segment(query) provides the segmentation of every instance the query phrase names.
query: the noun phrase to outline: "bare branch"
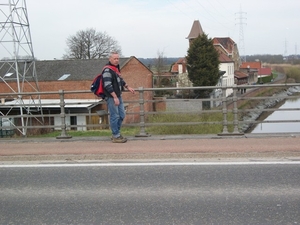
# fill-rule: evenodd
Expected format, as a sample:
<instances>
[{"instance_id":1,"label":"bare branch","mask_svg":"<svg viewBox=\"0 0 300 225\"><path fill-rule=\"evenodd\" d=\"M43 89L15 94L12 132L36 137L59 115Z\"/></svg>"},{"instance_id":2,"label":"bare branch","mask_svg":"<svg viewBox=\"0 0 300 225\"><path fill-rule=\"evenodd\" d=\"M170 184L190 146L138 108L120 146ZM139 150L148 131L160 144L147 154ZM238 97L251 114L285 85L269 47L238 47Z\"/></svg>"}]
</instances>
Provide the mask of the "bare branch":
<instances>
[{"instance_id":1,"label":"bare branch","mask_svg":"<svg viewBox=\"0 0 300 225\"><path fill-rule=\"evenodd\" d=\"M70 36L66 42L68 47L67 54L63 58L82 59L90 59L103 58L108 56L111 51L117 51L121 54L121 48L116 40L108 35L106 32L98 32L94 29L91 28L84 31L82 30L77 32L74 36Z\"/></svg>"}]
</instances>

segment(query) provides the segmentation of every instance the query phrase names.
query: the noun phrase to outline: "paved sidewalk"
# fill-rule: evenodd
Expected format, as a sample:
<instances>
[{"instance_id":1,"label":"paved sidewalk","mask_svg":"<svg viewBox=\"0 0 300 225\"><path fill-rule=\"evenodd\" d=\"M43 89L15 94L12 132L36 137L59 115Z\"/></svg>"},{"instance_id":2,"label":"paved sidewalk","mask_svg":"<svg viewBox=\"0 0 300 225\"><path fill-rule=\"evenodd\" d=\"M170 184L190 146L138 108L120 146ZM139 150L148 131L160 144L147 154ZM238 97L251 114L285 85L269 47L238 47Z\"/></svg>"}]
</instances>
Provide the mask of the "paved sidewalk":
<instances>
[{"instance_id":1,"label":"paved sidewalk","mask_svg":"<svg viewBox=\"0 0 300 225\"><path fill-rule=\"evenodd\" d=\"M35 139L31 138L9 139L0 139L0 161L16 162L17 161L41 161L58 160L62 161L83 160L158 160L205 160L212 159L216 160L244 158L248 160L257 160L261 158L265 158L287 160L300 160L300 134L250 135L232 136L202 135L186 135L164 136L138 137L128 137L128 142L123 144L111 143L109 137L73 137L69 139L43 138Z\"/></svg>"}]
</instances>

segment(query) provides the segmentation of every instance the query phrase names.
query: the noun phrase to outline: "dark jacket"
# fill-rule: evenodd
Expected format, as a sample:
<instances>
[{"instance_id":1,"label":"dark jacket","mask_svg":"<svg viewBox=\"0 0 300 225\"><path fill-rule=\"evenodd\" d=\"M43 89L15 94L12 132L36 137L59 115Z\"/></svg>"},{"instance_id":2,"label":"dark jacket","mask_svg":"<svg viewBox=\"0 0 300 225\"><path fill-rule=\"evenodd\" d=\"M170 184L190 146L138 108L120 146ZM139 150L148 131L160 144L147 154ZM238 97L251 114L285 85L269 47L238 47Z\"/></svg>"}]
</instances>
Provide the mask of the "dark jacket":
<instances>
[{"instance_id":1,"label":"dark jacket","mask_svg":"<svg viewBox=\"0 0 300 225\"><path fill-rule=\"evenodd\" d=\"M102 72L104 88L104 92L107 97L112 97L111 93L114 92L115 92L118 97L120 97L126 83L121 76L120 72L119 71L119 66L116 67L109 63L107 64L114 67L114 70L109 68L104 69L103 74ZM113 71L116 70L117 72ZM118 74L119 72L119 76Z\"/></svg>"}]
</instances>

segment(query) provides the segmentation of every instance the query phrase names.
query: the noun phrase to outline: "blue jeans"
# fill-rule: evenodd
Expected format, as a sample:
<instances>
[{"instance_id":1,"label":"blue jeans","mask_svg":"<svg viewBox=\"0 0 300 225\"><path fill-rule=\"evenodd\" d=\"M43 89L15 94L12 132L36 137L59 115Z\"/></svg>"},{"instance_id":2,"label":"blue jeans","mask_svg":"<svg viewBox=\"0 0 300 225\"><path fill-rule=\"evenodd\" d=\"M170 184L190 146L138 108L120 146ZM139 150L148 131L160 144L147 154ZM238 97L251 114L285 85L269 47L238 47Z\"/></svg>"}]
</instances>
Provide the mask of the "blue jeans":
<instances>
[{"instance_id":1,"label":"blue jeans","mask_svg":"<svg viewBox=\"0 0 300 225\"><path fill-rule=\"evenodd\" d=\"M118 96L120 103L117 107L116 104L115 106L114 99L110 97L109 96L106 100L108 108L110 119L110 126L112 133L113 136L116 137L120 136L120 131L122 123L125 117L125 110L122 98Z\"/></svg>"}]
</instances>

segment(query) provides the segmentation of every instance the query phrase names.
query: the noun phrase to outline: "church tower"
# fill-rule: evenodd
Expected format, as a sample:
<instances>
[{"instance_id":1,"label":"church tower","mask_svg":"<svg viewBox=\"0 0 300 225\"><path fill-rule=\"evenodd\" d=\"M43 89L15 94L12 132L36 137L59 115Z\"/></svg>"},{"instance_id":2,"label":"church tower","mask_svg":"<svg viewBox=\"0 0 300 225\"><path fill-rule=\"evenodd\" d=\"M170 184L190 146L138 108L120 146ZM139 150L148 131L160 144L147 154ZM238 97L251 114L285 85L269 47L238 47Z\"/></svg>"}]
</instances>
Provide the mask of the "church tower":
<instances>
[{"instance_id":1,"label":"church tower","mask_svg":"<svg viewBox=\"0 0 300 225\"><path fill-rule=\"evenodd\" d=\"M195 39L199 36L204 34L204 32L203 31L200 23L199 20L195 20L193 23L191 30L187 38L185 38L189 40L189 48L190 46L194 39Z\"/></svg>"}]
</instances>

